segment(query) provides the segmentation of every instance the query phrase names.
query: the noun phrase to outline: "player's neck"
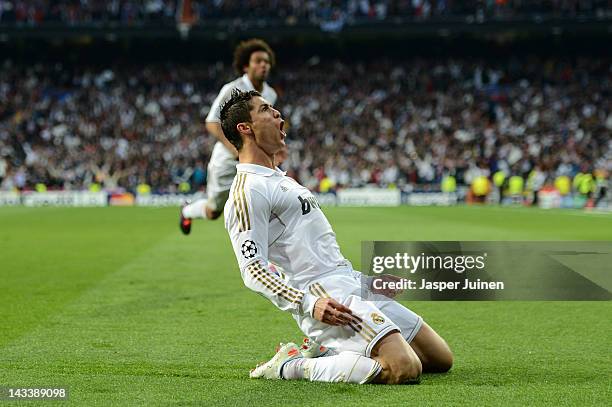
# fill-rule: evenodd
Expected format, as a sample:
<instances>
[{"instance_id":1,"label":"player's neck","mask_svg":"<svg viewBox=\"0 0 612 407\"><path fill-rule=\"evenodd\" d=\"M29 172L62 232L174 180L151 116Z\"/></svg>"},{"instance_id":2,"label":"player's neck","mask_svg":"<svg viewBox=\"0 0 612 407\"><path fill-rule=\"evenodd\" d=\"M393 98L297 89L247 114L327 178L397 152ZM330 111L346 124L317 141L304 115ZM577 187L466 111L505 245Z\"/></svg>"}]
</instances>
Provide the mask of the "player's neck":
<instances>
[{"instance_id":1,"label":"player's neck","mask_svg":"<svg viewBox=\"0 0 612 407\"><path fill-rule=\"evenodd\" d=\"M270 156L259 148L243 148L239 154L239 162L242 164L254 164L270 168L271 169L275 169L274 162L274 156Z\"/></svg>"}]
</instances>

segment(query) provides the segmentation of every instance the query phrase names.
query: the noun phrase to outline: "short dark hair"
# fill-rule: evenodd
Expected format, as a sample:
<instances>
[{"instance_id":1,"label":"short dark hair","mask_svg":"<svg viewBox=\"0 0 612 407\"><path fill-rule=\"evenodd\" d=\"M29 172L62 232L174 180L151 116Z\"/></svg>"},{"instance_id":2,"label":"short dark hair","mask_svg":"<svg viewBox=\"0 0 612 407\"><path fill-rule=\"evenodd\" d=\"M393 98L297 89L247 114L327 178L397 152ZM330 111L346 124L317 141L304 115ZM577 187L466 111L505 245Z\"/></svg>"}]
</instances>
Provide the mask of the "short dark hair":
<instances>
[{"instance_id":1,"label":"short dark hair","mask_svg":"<svg viewBox=\"0 0 612 407\"><path fill-rule=\"evenodd\" d=\"M231 144L235 146L238 151L241 150L243 143L242 137L237 129L237 124L245 122L251 122L251 118L250 113L252 106L250 102L253 97L262 96L258 91L241 91L238 89L234 89L229 100L222 105L220 113L221 126L225 136Z\"/></svg>"},{"instance_id":2,"label":"short dark hair","mask_svg":"<svg viewBox=\"0 0 612 407\"><path fill-rule=\"evenodd\" d=\"M260 39L250 39L239 43L234 52L234 60L233 64L234 68L239 75L241 75L245 72L243 70L245 66L249 65L250 58L252 53L260 51L265 51L269 56L271 68L275 66L275 55L270 46L264 41Z\"/></svg>"}]
</instances>

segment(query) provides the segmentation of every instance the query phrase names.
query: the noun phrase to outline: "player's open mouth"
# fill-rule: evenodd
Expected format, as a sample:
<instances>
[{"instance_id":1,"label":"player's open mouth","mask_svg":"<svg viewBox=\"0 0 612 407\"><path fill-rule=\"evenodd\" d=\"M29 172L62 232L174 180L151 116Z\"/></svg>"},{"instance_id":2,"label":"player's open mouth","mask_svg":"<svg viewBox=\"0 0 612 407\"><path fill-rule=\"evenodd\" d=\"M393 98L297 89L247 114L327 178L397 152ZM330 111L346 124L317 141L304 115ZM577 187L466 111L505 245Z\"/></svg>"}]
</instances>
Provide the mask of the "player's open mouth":
<instances>
[{"instance_id":1,"label":"player's open mouth","mask_svg":"<svg viewBox=\"0 0 612 407\"><path fill-rule=\"evenodd\" d=\"M284 124L284 120L281 120L280 123L279 129L283 139L286 137L286 133L283 130Z\"/></svg>"}]
</instances>

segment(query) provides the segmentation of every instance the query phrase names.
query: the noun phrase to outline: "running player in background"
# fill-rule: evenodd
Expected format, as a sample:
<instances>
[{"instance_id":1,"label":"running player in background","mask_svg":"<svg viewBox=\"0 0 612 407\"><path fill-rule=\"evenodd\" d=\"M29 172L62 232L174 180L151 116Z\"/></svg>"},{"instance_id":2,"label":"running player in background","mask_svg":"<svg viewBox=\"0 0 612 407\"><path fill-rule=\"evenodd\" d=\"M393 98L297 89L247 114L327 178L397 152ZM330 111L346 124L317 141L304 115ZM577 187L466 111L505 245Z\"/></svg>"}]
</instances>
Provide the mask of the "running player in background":
<instances>
[{"instance_id":1,"label":"running player in background","mask_svg":"<svg viewBox=\"0 0 612 407\"><path fill-rule=\"evenodd\" d=\"M250 39L239 44L235 49L233 65L237 73L243 75L224 85L212 105L206 120L206 130L218 140L214 146L208 166L206 191L207 199L200 199L183 207L180 214L180 229L186 235L190 233L192 224L192 219L199 218L215 220L222 214L225 203L228 198L230 187L235 176L238 153L236 149L225 137L220 122L220 113L221 107L230 97L233 90L238 89L244 91L256 90L273 105L277 99L277 92L265 82L275 63L275 55L269 45L261 39ZM281 163L286 156L286 150L279 152L276 158L276 163Z\"/></svg>"}]
</instances>

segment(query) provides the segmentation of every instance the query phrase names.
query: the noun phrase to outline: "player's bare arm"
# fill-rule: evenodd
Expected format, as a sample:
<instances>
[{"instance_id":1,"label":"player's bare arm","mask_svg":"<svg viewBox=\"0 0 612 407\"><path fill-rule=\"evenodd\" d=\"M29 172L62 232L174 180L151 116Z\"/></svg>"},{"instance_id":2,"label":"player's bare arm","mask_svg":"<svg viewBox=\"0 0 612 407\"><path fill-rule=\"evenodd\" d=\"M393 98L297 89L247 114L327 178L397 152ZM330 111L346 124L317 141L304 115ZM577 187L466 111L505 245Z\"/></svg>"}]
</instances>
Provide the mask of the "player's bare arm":
<instances>
[{"instance_id":1,"label":"player's bare arm","mask_svg":"<svg viewBox=\"0 0 612 407\"><path fill-rule=\"evenodd\" d=\"M223 133L220 122L206 122L206 128L209 134L213 135L216 139L222 143L235 157L238 157L238 152L236 148L227 140Z\"/></svg>"}]
</instances>

